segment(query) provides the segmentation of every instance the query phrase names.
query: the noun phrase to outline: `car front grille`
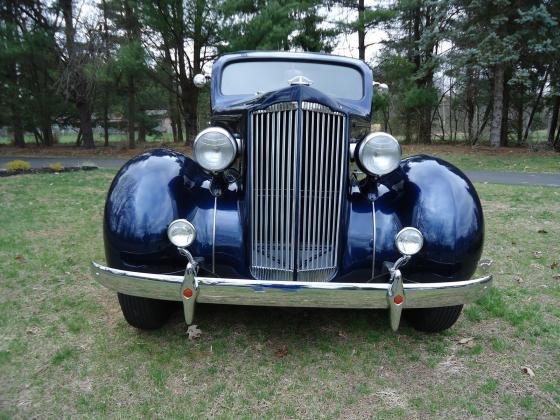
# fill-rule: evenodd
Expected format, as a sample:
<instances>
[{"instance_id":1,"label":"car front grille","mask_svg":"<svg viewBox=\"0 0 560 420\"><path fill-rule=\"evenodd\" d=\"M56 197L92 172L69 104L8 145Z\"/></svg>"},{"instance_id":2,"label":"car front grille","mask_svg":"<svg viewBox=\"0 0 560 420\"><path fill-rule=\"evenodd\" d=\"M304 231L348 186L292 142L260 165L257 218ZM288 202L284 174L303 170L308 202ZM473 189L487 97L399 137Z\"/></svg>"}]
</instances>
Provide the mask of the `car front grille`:
<instances>
[{"instance_id":1,"label":"car front grille","mask_svg":"<svg viewBox=\"0 0 560 420\"><path fill-rule=\"evenodd\" d=\"M273 105L264 110L253 112L250 116L251 138L249 142L251 189L251 272L256 279L312 281L328 281L335 275L337 264L342 203L342 188L346 157L345 139L346 119L344 115L319 104L306 102L288 102Z\"/></svg>"}]
</instances>

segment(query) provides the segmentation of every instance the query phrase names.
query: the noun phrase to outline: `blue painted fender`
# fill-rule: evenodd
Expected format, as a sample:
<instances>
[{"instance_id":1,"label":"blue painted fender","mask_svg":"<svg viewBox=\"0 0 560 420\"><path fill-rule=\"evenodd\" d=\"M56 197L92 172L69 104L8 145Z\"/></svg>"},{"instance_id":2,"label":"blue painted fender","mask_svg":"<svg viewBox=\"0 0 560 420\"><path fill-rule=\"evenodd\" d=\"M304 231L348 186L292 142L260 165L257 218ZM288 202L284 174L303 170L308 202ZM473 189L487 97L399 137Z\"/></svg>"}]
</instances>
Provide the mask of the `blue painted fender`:
<instances>
[{"instance_id":1,"label":"blue painted fender","mask_svg":"<svg viewBox=\"0 0 560 420\"><path fill-rule=\"evenodd\" d=\"M145 153L130 160L119 170L110 187L105 205L104 224L104 238L107 263L112 267L137 271L163 273L176 271L177 267L184 266L184 262L167 238L166 230L170 222L176 218L185 217L192 221L206 220L211 207L208 189L203 187L208 177L196 164L182 154L167 150L160 149ZM199 229L197 241L193 246L196 252L203 255L208 254L208 229Z\"/></svg>"},{"instance_id":2,"label":"blue painted fender","mask_svg":"<svg viewBox=\"0 0 560 420\"><path fill-rule=\"evenodd\" d=\"M375 264L375 276L383 273L383 261L394 261L400 256L394 242L395 236L402 227L413 226L420 230L424 236L424 247L402 270L406 280L422 282L443 281L457 281L469 279L475 271L482 252L484 239L484 225L483 214L479 198L471 182L458 168L440 159L427 156L415 156L403 160L398 170L388 176L381 178L379 183L370 194L354 194L349 197L348 235L339 274L346 281L366 281L372 278L372 265ZM375 259L372 258L375 243Z\"/></svg>"},{"instance_id":3,"label":"blue painted fender","mask_svg":"<svg viewBox=\"0 0 560 420\"><path fill-rule=\"evenodd\" d=\"M483 249L484 237L484 222L481 204L474 187L466 175L454 166L440 159L424 156L415 156L404 161L402 167L406 181L404 194L406 203L410 203L411 210L409 215L410 225L416 227L423 233L425 241L423 249L410 265L408 279L421 281L434 275L441 276L443 280L453 281L466 280L474 274Z\"/></svg>"}]
</instances>

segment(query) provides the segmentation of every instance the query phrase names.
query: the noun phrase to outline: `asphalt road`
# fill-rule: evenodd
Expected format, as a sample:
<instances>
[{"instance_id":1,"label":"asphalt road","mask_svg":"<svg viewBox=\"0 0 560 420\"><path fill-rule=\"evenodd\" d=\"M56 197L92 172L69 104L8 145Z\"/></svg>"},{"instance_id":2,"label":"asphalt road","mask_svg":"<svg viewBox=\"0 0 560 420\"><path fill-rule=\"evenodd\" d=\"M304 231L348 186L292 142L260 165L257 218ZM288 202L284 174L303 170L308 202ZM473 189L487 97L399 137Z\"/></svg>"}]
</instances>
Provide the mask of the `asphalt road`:
<instances>
[{"instance_id":1,"label":"asphalt road","mask_svg":"<svg viewBox=\"0 0 560 420\"><path fill-rule=\"evenodd\" d=\"M474 182L517 185L535 185L556 187L560 187L560 174L523 173L482 171L466 171L467 176ZM126 159L110 158L84 158L62 157L57 158L37 157L26 157L0 156L0 167L3 167L5 163L17 159L27 160L34 168L38 168L47 166L51 163L59 162L66 166L80 166L86 162L91 162L100 167L107 168L120 168L126 161Z\"/></svg>"}]
</instances>

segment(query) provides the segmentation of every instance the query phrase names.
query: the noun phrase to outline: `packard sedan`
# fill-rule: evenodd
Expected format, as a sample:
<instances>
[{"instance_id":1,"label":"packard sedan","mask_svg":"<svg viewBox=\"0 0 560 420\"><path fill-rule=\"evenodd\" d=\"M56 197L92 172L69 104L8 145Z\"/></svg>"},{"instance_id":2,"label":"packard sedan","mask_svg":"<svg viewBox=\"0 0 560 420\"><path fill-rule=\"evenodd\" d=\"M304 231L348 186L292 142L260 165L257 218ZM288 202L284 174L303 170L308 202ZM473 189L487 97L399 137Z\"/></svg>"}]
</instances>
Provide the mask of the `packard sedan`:
<instances>
[{"instance_id":1,"label":"packard sedan","mask_svg":"<svg viewBox=\"0 0 560 420\"><path fill-rule=\"evenodd\" d=\"M379 83L374 83L371 69L360 60L321 54L272 52L244 52L222 56L214 64L211 77L198 74L193 81L199 86L211 81L211 122L194 140L192 158L170 150L157 149L134 158L123 166L113 180L106 200L104 218L105 265L92 262L93 278L117 293L124 317L134 328L153 329L164 325L173 307L172 301L182 302L186 323L193 323L197 303L294 307L388 309L390 327L396 331L403 317L418 330L437 333L455 324L464 304L480 298L493 282L490 275L473 278L483 249L484 225L480 201L471 182L459 169L440 159L422 155L402 159L400 143L389 133L370 132L373 94Z\"/></svg>"}]
</instances>

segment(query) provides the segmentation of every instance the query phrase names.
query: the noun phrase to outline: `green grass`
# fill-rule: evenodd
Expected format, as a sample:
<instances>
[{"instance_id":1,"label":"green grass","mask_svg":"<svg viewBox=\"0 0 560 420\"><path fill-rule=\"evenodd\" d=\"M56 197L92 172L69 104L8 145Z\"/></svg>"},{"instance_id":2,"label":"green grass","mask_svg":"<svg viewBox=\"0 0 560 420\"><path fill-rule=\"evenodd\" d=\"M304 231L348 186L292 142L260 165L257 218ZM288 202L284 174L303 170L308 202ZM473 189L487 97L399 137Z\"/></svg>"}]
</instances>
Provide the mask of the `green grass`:
<instances>
[{"instance_id":1,"label":"green grass","mask_svg":"<svg viewBox=\"0 0 560 420\"><path fill-rule=\"evenodd\" d=\"M488 148L473 149L469 147L463 146L439 145L440 146L404 145L404 155L425 154L436 156L441 158L455 165L463 170L516 172L560 173L560 153L549 151L534 152L529 149L519 148L506 148L495 150Z\"/></svg>"},{"instance_id":2,"label":"green grass","mask_svg":"<svg viewBox=\"0 0 560 420\"><path fill-rule=\"evenodd\" d=\"M92 280L87 269L90 259L104 259L101 226L104 197L114 172L102 171L19 176L0 179L1 212L0 259L0 390L0 417L331 417L549 417L560 417L560 384L558 379L560 326L560 270L552 264L560 261L560 225L556 219L560 209L560 188L478 185L487 221L486 247L483 257L491 259L497 287L478 303L468 306L456 326L443 334L423 335L404 324L396 334L390 331L385 311L277 309L198 305L197 322L204 334L197 340L189 342L180 310L162 330L141 333L125 324L115 295ZM532 378L522 372L522 366L529 366L536 374ZM472 347L458 343L464 337L473 337ZM275 356L279 349L288 349L284 357Z\"/></svg>"},{"instance_id":3,"label":"green grass","mask_svg":"<svg viewBox=\"0 0 560 420\"><path fill-rule=\"evenodd\" d=\"M464 170L504 171L509 172L529 172L560 173L560 154L555 154L545 155L527 152L528 154L507 156L507 154L501 155L489 155L481 152L477 154L445 153L438 154L442 159L447 160L451 163Z\"/></svg>"}]
</instances>

